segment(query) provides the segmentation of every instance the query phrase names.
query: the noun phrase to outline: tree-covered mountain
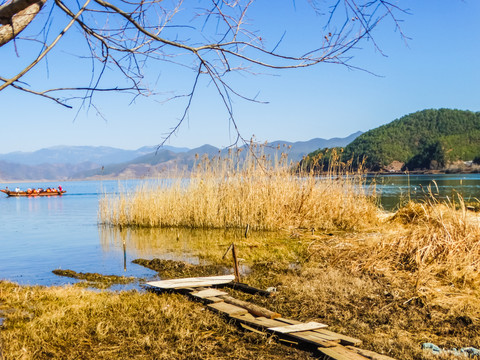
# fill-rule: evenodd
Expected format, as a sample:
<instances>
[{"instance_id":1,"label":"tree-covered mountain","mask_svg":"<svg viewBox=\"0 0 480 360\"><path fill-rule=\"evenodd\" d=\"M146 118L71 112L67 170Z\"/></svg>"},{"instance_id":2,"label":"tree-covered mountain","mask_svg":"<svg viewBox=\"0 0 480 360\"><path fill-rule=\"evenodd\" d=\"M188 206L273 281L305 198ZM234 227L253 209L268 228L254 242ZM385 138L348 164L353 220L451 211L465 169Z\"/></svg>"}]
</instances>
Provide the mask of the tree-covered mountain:
<instances>
[{"instance_id":1,"label":"tree-covered mountain","mask_svg":"<svg viewBox=\"0 0 480 360\"><path fill-rule=\"evenodd\" d=\"M394 162L404 163L404 168L411 170L420 169L437 169L442 168L449 163L460 160L466 161L471 160L480 155L480 112L446 109L429 109L410 114L362 134L342 150L341 157L343 161L352 159L354 166L361 161L365 161L365 167L373 171L383 170ZM312 162L312 158L327 157L328 152L324 149L319 149L308 155L308 159L304 163Z\"/></svg>"}]
</instances>

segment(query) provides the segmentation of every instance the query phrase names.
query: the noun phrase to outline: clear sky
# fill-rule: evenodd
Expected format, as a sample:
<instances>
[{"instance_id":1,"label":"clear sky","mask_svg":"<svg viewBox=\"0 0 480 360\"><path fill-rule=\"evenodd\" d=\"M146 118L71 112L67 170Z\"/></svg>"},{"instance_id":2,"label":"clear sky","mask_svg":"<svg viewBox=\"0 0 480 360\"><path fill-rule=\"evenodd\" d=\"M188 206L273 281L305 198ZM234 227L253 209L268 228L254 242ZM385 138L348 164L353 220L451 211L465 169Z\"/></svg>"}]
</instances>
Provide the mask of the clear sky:
<instances>
[{"instance_id":1,"label":"clear sky","mask_svg":"<svg viewBox=\"0 0 480 360\"><path fill-rule=\"evenodd\" d=\"M400 15L402 31L410 38L405 42L389 20L377 29L375 37L383 55L367 42L353 53L351 64L372 72L352 70L340 65L322 64L308 69L233 75L232 83L247 96L256 96L269 104L255 104L235 98L234 111L242 135L247 139L254 135L258 141L303 141L318 137L324 138L345 137L358 130L367 131L413 112L429 108L451 108L475 111L480 111L480 25L480 0L401 0L398 5L409 10L409 14ZM159 144L181 115L185 103L177 102L160 103L157 98L137 98L133 103L130 96L109 93L96 96L96 106L106 119L99 116L95 108L69 110L44 99L9 89L0 92L0 103L3 135L0 141L0 153L19 151L32 151L56 145L99 145L130 149ZM167 145L193 148L207 143L218 147L229 146L235 138L224 107L209 82L204 80L200 84L187 120ZM309 23L310 14L305 6L306 0L286 1L284 5L272 8L272 1L258 0L259 5L252 8L251 21L259 27L268 45L276 44L285 31L282 47L307 47L317 34ZM81 60L70 55L69 46L76 46L74 37L65 39L66 43L49 55L48 63L43 63L25 80L35 86L55 79L75 79L80 76ZM178 72L163 63L151 69L157 89L167 94L193 81L192 75ZM0 76L12 75L5 70L28 57L28 52L21 47L17 56L13 46L0 47Z\"/></svg>"}]
</instances>

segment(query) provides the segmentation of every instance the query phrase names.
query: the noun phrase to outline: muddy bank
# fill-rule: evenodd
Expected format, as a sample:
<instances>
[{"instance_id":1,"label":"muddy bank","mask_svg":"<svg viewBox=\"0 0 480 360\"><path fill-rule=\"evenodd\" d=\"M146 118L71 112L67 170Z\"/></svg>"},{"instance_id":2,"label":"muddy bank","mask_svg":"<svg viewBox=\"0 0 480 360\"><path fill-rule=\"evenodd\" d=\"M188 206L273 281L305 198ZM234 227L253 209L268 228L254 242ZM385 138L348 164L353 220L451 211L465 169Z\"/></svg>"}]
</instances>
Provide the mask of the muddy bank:
<instances>
[{"instance_id":1,"label":"muddy bank","mask_svg":"<svg viewBox=\"0 0 480 360\"><path fill-rule=\"evenodd\" d=\"M100 286L93 286L103 288L118 284L123 285L132 283L141 279L133 277L129 277L112 275L105 275L97 273L87 273L77 272L73 270L65 269L67 270L58 269L51 271L56 275L61 276L68 277L80 280L84 280L90 283L95 284L102 285Z\"/></svg>"},{"instance_id":2,"label":"muddy bank","mask_svg":"<svg viewBox=\"0 0 480 360\"><path fill-rule=\"evenodd\" d=\"M133 260L132 262L150 269L156 271L162 279L173 278L203 276L210 276L227 274L232 272L226 266L212 264L206 265L193 265L182 261L166 260L156 258L152 260L138 259Z\"/></svg>"}]
</instances>

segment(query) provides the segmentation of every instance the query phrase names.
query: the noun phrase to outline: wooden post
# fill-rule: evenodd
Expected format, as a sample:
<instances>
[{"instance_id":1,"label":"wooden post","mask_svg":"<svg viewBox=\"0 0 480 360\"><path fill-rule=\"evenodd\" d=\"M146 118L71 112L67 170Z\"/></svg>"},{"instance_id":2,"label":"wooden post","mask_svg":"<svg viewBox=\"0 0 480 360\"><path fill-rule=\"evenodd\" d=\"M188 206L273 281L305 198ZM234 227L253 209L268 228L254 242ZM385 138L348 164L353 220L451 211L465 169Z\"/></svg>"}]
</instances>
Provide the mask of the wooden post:
<instances>
[{"instance_id":1,"label":"wooden post","mask_svg":"<svg viewBox=\"0 0 480 360\"><path fill-rule=\"evenodd\" d=\"M240 307L245 309L251 314L256 316L265 317L269 319L273 319L281 317L280 313L273 312L269 310L251 303L236 299L227 295L223 295L218 297L223 299L226 303Z\"/></svg>"},{"instance_id":2,"label":"wooden post","mask_svg":"<svg viewBox=\"0 0 480 360\"><path fill-rule=\"evenodd\" d=\"M249 224L246 225L245 235L244 233L244 235L246 239L248 234L249 228Z\"/></svg>"},{"instance_id":3,"label":"wooden post","mask_svg":"<svg viewBox=\"0 0 480 360\"><path fill-rule=\"evenodd\" d=\"M127 264L126 247L126 243L124 239L123 244L124 260L124 270L126 273L127 269Z\"/></svg>"},{"instance_id":4,"label":"wooden post","mask_svg":"<svg viewBox=\"0 0 480 360\"><path fill-rule=\"evenodd\" d=\"M239 269L238 262L235 245L236 244L232 243L232 252L234 263L234 268L235 282L240 282L240 274Z\"/></svg>"}]
</instances>

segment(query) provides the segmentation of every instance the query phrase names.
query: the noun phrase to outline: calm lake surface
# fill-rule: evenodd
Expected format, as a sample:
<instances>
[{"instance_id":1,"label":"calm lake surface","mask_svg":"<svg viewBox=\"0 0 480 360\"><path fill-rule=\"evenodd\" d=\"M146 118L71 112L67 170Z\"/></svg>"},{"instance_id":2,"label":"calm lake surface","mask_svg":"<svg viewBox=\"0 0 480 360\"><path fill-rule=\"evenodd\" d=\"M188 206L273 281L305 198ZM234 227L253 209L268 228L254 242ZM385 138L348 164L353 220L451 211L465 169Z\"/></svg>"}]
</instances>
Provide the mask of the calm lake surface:
<instances>
[{"instance_id":1,"label":"calm lake surface","mask_svg":"<svg viewBox=\"0 0 480 360\"><path fill-rule=\"evenodd\" d=\"M182 260L192 263L201 263L194 250L200 247L208 248L210 239L215 238L217 242L228 244L232 241L232 234L222 231L214 232L167 229L145 229L120 231L98 225L98 200L105 195L134 189L141 181L72 181L60 183L67 193L62 197L10 198L0 193L0 242L2 249L0 253L0 278L24 284L56 285L75 282L77 280L56 276L51 271L55 269L69 269L79 272L94 272L98 273L141 277L147 279L154 279L156 273L130 262L137 258L157 258ZM369 177L367 182L376 184L376 192L380 197L382 206L388 210L394 209L401 199L418 199L424 196L429 184L434 194L438 192L440 197L450 197L458 193L466 199L480 198L480 174L458 174L456 175L398 175L375 177ZM48 182L32 183L27 184L13 183L1 183L0 188L7 186L13 190L17 185L24 189L28 187L57 187L59 183Z\"/></svg>"}]
</instances>

